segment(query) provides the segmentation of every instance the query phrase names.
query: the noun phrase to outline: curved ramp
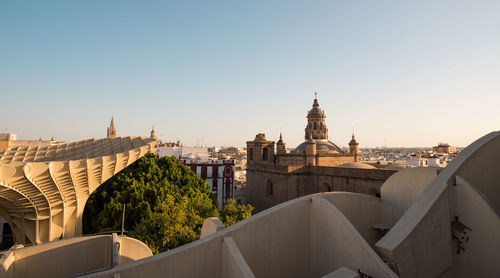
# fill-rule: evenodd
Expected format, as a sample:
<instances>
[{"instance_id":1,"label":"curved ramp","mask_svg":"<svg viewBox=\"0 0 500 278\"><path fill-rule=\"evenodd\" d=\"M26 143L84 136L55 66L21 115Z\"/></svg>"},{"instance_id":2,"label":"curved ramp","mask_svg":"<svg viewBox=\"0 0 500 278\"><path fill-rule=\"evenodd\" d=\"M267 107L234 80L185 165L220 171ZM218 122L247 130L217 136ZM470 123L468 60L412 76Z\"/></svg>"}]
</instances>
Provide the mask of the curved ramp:
<instances>
[{"instance_id":1,"label":"curved ramp","mask_svg":"<svg viewBox=\"0 0 500 278\"><path fill-rule=\"evenodd\" d=\"M493 277L500 277L500 269L498 265L500 241L499 215L500 201L500 170L498 158L500 157L500 132L492 132L471 144L456 157L434 180L430 185L426 187L391 230L376 244L378 251L395 265L400 275L404 277L438 277L442 275L450 275L454 277L471 277L459 269L467 269L474 272L472 276ZM476 231L483 231L487 228L493 236L481 237L481 232L476 235ZM482 254L473 257L478 246L483 246ZM489 254L497 256L495 261L488 259ZM480 224L473 219L485 219ZM472 198L471 194L477 195Z\"/></svg>"},{"instance_id":2,"label":"curved ramp","mask_svg":"<svg viewBox=\"0 0 500 278\"><path fill-rule=\"evenodd\" d=\"M89 275L86 277L114 277L118 274L121 278L134 277L305 277L322 277L342 267L346 267L374 277L397 277L375 252L370 245L351 223L349 219L328 199L328 195L344 195L338 197L356 203L358 198L365 200L367 196L372 201L380 203L378 198L361 194L342 192L333 193L314 194L286 202L257 214L247 219L187 245L147 258L119 266L109 270ZM367 212L359 210L359 215Z\"/></svg>"}]
</instances>

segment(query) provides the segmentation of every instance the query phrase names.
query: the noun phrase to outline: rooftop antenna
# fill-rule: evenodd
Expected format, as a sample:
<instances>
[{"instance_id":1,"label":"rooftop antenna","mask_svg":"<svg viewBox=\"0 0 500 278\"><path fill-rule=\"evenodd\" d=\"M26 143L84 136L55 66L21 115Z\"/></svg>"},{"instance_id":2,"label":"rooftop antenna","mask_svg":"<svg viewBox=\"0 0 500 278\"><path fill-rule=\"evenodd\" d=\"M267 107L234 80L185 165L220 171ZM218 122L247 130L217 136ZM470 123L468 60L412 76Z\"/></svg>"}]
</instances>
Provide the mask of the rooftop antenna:
<instances>
[{"instance_id":1,"label":"rooftop antenna","mask_svg":"<svg viewBox=\"0 0 500 278\"><path fill-rule=\"evenodd\" d=\"M315 91L314 95L315 93L315 99L317 99L317 92Z\"/></svg>"}]
</instances>

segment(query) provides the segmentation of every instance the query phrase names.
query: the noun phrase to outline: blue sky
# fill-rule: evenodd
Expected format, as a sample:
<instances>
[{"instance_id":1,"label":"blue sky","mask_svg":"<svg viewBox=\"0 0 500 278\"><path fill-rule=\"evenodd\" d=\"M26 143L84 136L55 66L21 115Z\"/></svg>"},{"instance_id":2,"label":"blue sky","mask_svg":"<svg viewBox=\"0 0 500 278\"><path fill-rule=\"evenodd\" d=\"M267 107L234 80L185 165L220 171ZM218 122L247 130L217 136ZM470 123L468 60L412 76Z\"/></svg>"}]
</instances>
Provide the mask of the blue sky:
<instances>
[{"instance_id":1,"label":"blue sky","mask_svg":"<svg viewBox=\"0 0 500 278\"><path fill-rule=\"evenodd\" d=\"M430 146L442 141L459 146L465 146L486 133L500 129L500 77L500 1L289 1L0 1L0 132L13 132L23 139L54 138L67 141L104 137L110 118L114 115L119 137L148 135L153 124L162 140L182 140L187 145L231 145L242 146L259 132L265 132L268 139L277 140L281 130L289 147L297 146L303 139L307 112L317 91L320 104L326 111L330 139L339 145L346 146L354 129L361 146Z\"/></svg>"}]
</instances>

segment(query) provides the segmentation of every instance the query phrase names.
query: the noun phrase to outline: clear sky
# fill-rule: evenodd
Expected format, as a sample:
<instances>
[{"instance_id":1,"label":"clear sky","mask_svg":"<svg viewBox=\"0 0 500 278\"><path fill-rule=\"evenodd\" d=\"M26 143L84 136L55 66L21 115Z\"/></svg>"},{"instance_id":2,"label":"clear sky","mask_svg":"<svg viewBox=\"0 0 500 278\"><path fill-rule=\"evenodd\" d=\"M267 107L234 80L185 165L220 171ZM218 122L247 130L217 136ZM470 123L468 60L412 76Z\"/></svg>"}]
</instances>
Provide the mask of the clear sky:
<instances>
[{"instance_id":1,"label":"clear sky","mask_svg":"<svg viewBox=\"0 0 500 278\"><path fill-rule=\"evenodd\" d=\"M276 142L281 130L288 147L294 147L303 140L307 114L317 90L320 104L326 111L330 140L346 147L353 129L361 146L431 146L443 141L458 146L465 146L486 133L500 129L500 1L296 1L292 0L276 1L38 1L0 1L0 132L16 133L20 139L54 138L67 141L105 137L110 118L114 116L119 136L148 136L153 124L161 140L182 140L187 145L243 145L261 131Z\"/></svg>"}]
</instances>

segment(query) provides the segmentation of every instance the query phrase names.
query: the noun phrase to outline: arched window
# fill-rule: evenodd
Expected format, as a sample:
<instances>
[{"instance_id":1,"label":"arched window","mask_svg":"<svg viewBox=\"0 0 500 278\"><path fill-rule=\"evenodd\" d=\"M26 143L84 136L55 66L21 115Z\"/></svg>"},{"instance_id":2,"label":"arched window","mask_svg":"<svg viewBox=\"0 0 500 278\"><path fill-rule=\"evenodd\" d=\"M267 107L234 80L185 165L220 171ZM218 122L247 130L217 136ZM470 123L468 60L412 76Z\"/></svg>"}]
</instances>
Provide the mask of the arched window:
<instances>
[{"instance_id":1,"label":"arched window","mask_svg":"<svg viewBox=\"0 0 500 278\"><path fill-rule=\"evenodd\" d=\"M317 124L318 123L314 122L314 130L318 129L317 128Z\"/></svg>"},{"instance_id":2,"label":"arched window","mask_svg":"<svg viewBox=\"0 0 500 278\"><path fill-rule=\"evenodd\" d=\"M249 161L253 161L253 148L250 148L248 151L248 157Z\"/></svg>"},{"instance_id":3,"label":"arched window","mask_svg":"<svg viewBox=\"0 0 500 278\"><path fill-rule=\"evenodd\" d=\"M266 186L266 195L273 195L273 183L269 180L268 179Z\"/></svg>"},{"instance_id":4,"label":"arched window","mask_svg":"<svg viewBox=\"0 0 500 278\"><path fill-rule=\"evenodd\" d=\"M262 160L267 161L268 159L268 152L269 152L267 148L263 148L262 159Z\"/></svg>"}]
</instances>

